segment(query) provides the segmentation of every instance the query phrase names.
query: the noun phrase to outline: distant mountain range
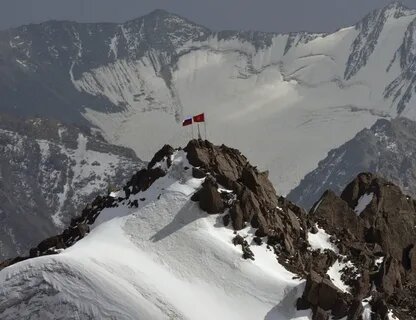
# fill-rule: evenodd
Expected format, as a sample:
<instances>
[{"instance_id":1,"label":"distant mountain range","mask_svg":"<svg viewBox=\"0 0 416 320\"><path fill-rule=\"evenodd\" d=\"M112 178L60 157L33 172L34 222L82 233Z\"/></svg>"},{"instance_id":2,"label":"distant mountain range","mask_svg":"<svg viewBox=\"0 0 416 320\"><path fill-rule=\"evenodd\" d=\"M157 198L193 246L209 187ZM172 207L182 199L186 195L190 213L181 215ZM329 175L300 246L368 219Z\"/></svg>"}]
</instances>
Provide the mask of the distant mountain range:
<instances>
[{"instance_id":1,"label":"distant mountain range","mask_svg":"<svg viewBox=\"0 0 416 320\"><path fill-rule=\"evenodd\" d=\"M306 174L314 169L330 150L340 146L363 129L372 125L380 118L393 118L398 115L416 119L414 92L415 44L413 36L416 24L416 12L396 2L369 14L355 25L330 34L302 33L285 34L229 31L215 32L179 16L160 10L122 24L106 23L83 24L53 21L21 27L0 32L0 68L2 76L0 80L0 110L24 116L40 116L97 127L110 143L132 147L141 158L148 160L165 142L177 145L186 142L191 136L191 132L181 128L180 121L183 116L206 111L208 136L215 142L232 144L240 149L263 168L269 169L271 178L281 193L286 194L295 187Z\"/></svg>"}]
</instances>

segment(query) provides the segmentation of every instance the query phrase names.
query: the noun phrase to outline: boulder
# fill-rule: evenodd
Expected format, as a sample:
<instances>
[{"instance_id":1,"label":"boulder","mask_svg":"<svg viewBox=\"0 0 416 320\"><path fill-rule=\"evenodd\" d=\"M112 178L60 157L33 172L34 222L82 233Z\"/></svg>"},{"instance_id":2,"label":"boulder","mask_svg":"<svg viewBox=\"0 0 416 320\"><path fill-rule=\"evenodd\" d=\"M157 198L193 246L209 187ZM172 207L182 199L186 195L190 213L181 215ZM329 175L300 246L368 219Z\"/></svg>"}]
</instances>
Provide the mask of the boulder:
<instances>
[{"instance_id":1,"label":"boulder","mask_svg":"<svg viewBox=\"0 0 416 320\"><path fill-rule=\"evenodd\" d=\"M305 289L303 295L298 302L298 306L312 306L314 309L319 308L326 311L335 309L340 311L340 305L344 305L347 306L348 304L344 299L343 293L328 279L321 276L312 269L307 278Z\"/></svg>"},{"instance_id":2,"label":"boulder","mask_svg":"<svg viewBox=\"0 0 416 320\"><path fill-rule=\"evenodd\" d=\"M201 179L206 177L206 173L201 169L194 167L192 167L192 176L197 179Z\"/></svg>"},{"instance_id":3,"label":"boulder","mask_svg":"<svg viewBox=\"0 0 416 320\"><path fill-rule=\"evenodd\" d=\"M399 262L393 257L390 256L385 258L375 279L375 283L380 289L383 292L388 296L392 295L396 290L400 290L403 288L402 283L401 270L401 266Z\"/></svg>"},{"instance_id":4,"label":"boulder","mask_svg":"<svg viewBox=\"0 0 416 320\"><path fill-rule=\"evenodd\" d=\"M236 202L232 208L230 210L230 214L232 222L233 228L233 229L238 231L239 230L243 229L245 226L244 214L240 204L239 202Z\"/></svg>"},{"instance_id":5,"label":"boulder","mask_svg":"<svg viewBox=\"0 0 416 320\"><path fill-rule=\"evenodd\" d=\"M340 232L340 228L346 229L352 236L360 241L364 241L364 235L365 225L364 223L349 206L348 203L339 197L332 191L328 190L324 194L319 201L319 207L316 203L309 214L313 221L316 222L331 234L337 234Z\"/></svg>"},{"instance_id":6,"label":"boulder","mask_svg":"<svg viewBox=\"0 0 416 320\"><path fill-rule=\"evenodd\" d=\"M197 192L198 196L199 204L200 208L210 214L221 213L225 211L225 205L220 193L218 190L218 185L213 177L208 176L203 183L201 189Z\"/></svg>"}]
</instances>

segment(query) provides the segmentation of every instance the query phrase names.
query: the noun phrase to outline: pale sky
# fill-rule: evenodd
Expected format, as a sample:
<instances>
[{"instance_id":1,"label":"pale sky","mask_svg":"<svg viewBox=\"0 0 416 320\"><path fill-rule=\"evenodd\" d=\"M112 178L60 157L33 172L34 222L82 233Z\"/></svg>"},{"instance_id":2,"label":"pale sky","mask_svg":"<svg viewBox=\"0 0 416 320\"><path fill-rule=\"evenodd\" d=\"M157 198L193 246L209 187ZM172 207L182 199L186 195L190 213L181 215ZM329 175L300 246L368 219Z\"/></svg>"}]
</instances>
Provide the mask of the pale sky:
<instances>
[{"instance_id":1,"label":"pale sky","mask_svg":"<svg viewBox=\"0 0 416 320\"><path fill-rule=\"evenodd\" d=\"M0 29L35 22L41 22L47 20L69 20L95 22L122 22L145 14L155 9L164 9L181 15L193 21L206 26L214 30L255 30L281 32L298 31L332 31L342 27L352 25L372 10L384 6L392 0L0 0ZM416 0L405 0L401 2L409 7L416 8Z\"/></svg>"}]
</instances>

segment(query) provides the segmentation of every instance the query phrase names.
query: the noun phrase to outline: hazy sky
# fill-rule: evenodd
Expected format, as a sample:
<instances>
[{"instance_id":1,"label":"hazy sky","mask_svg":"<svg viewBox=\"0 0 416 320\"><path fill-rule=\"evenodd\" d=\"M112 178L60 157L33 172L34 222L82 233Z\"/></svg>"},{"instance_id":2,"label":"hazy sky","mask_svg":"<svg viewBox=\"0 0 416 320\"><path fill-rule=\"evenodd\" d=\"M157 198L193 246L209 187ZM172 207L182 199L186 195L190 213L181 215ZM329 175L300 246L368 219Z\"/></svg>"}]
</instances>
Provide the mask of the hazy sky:
<instances>
[{"instance_id":1,"label":"hazy sky","mask_svg":"<svg viewBox=\"0 0 416 320\"><path fill-rule=\"evenodd\" d=\"M181 15L215 30L232 29L244 29L282 32L306 30L311 31L329 31L353 24L373 9L386 5L392 0L0 0L0 29L32 22L39 22L52 19L63 19L81 21L114 21L119 22L140 16L158 8L164 9ZM416 0L405 0L401 2L410 7L416 7Z\"/></svg>"}]
</instances>

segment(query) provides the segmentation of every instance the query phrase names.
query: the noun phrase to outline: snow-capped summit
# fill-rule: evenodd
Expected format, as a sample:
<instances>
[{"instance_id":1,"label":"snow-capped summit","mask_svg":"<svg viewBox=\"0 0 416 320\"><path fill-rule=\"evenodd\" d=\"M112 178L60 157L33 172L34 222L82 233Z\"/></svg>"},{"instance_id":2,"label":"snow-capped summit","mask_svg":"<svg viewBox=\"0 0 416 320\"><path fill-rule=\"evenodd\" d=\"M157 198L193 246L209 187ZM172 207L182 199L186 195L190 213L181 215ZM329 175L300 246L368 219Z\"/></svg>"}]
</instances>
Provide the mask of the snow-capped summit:
<instances>
[{"instance_id":1,"label":"snow-capped summit","mask_svg":"<svg viewBox=\"0 0 416 320\"><path fill-rule=\"evenodd\" d=\"M308 319L310 311L297 311L294 307L296 299L302 294L305 283L278 263L274 252L265 243L250 247L255 231L246 226L239 233L244 238L241 246L232 242L236 235L232 227L225 227L223 221L228 212L210 215L202 211L191 198L204 182L204 168L197 169L190 164L187 158L192 151L174 150L167 147L146 170L139 171L122 191L113 193L106 198L97 198L61 236L49 239L30 251L32 256L59 253L26 260L3 269L0 273L0 318L7 319L29 316L33 319L83 319L87 318L102 319L106 318L121 319L281 319L285 318ZM238 160L245 161L239 154L223 153L224 157L217 166L222 169L227 163L233 171L223 172L223 177L239 174L244 167L235 166ZM214 191L232 202L234 192L221 186ZM80 231L87 222L92 230L81 240L85 233ZM253 260L242 259L243 252L250 252ZM202 154L193 154L195 160ZM200 202L205 195L199 194ZM72 246L63 250L68 245L75 242ZM192 149L199 152L205 149Z\"/></svg>"}]
</instances>

